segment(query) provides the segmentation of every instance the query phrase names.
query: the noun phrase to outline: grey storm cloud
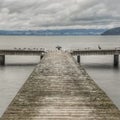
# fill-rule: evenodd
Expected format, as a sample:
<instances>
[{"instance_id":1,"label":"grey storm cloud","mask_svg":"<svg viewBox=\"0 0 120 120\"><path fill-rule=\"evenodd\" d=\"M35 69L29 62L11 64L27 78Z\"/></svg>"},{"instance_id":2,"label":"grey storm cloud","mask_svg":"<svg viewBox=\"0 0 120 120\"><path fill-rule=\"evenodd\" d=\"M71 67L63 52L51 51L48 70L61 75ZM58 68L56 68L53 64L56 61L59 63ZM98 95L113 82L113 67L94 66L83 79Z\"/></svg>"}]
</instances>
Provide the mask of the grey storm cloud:
<instances>
[{"instance_id":1,"label":"grey storm cloud","mask_svg":"<svg viewBox=\"0 0 120 120\"><path fill-rule=\"evenodd\" d=\"M0 3L0 29L49 29L70 28L108 28L113 27L120 26L120 13L119 15L120 9L120 0L1 0Z\"/></svg>"}]
</instances>

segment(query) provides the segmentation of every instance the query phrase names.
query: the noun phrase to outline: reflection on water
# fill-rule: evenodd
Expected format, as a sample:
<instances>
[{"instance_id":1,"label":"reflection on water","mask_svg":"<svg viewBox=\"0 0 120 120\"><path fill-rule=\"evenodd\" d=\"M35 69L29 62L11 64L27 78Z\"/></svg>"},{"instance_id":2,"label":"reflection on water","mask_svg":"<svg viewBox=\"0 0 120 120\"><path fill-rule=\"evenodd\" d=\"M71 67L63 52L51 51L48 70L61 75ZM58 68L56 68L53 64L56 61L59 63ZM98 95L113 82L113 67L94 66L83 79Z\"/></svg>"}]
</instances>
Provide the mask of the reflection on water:
<instances>
[{"instance_id":1,"label":"reflection on water","mask_svg":"<svg viewBox=\"0 0 120 120\"><path fill-rule=\"evenodd\" d=\"M20 88L24 83L25 81L28 77L34 68L34 66L9 66L1 67L0 65L0 117L10 103L11 101L14 97Z\"/></svg>"},{"instance_id":2,"label":"reflection on water","mask_svg":"<svg viewBox=\"0 0 120 120\"><path fill-rule=\"evenodd\" d=\"M100 87L101 88L103 89L112 100L117 106L120 110L120 91L119 93L120 89L120 73L119 69L115 69L111 68L111 64L108 68L107 70L105 66L105 69L104 67L101 69L100 70L98 66L94 67L94 69L92 69L92 65L90 69L89 67L85 65L85 67L87 71L89 74L93 79Z\"/></svg>"},{"instance_id":3,"label":"reflection on water","mask_svg":"<svg viewBox=\"0 0 120 120\"><path fill-rule=\"evenodd\" d=\"M120 89L120 67L116 68L114 68L113 63L113 56L88 56L86 57L82 57L82 65L84 66L88 73L93 79L107 94L117 106L120 110L120 91L119 93Z\"/></svg>"},{"instance_id":4,"label":"reflection on water","mask_svg":"<svg viewBox=\"0 0 120 120\"><path fill-rule=\"evenodd\" d=\"M10 103L18 91L22 86L27 79L30 74L33 70L36 65L40 60L40 59L39 55L38 57L28 56L6 56L6 65L4 66L0 66L0 117Z\"/></svg>"}]
</instances>

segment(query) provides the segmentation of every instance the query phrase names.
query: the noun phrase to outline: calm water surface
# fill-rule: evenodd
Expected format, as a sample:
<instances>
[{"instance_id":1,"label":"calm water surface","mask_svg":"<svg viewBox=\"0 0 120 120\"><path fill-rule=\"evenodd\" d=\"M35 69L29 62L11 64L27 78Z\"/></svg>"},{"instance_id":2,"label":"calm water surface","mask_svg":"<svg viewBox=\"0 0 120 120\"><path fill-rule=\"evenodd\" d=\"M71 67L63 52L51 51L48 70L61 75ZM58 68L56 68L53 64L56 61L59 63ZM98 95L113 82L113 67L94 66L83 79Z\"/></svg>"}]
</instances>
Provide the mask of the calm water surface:
<instances>
[{"instance_id":1,"label":"calm water surface","mask_svg":"<svg viewBox=\"0 0 120 120\"><path fill-rule=\"evenodd\" d=\"M120 47L120 36L105 36L107 37L101 36L58 36L50 37L30 36L0 36L0 49L6 49L23 48L38 48L55 49L56 46L59 45L63 47L63 49L73 49L75 48L84 49L89 47L89 49L98 49L98 45L100 45L102 49L107 48L111 48ZM36 56L6 56L6 66L2 67L0 65L0 116L1 116L16 94L28 77L33 70L35 66L39 61L40 58ZM120 110L120 69L118 68L114 68L113 65L113 56L82 56L81 58L81 62L82 64L86 69L89 74L95 81L107 94L113 101L117 106Z\"/></svg>"}]
</instances>

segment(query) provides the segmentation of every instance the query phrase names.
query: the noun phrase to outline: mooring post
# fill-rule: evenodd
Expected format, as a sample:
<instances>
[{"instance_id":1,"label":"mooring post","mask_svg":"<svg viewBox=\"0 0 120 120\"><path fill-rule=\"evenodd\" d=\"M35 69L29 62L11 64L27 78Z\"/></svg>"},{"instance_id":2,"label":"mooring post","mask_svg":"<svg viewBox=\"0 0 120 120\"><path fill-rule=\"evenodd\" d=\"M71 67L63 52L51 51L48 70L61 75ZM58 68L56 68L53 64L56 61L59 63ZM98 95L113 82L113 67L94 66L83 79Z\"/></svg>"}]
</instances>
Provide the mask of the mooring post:
<instances>
[{"instance_id":1,"label":"mooring post","mask_svg":"<svg viewBox=\"0 0 120 120\"><path fill-rule=\"evenodd\" d=\"M77 62L80 63L80 55L77 55Z\"/></svg>"},{"instance_id":2,"label":"mooring post","mask_svg":"<svg viewBox=\"0 0 120 120\"><path fill-rule=\"evenodd\" d=\"M5 55L0 55L0 65L5 65Z\"/></svg>"},{"instance_id":3,"label":"mooring post","mask_svg":"<svg viewBox=\"0 0 120 120\"><path fill-rule=\"evenodd\" d=\"M119 54L114 54L114 67L118 67L119 65Z\"/></svg>"}]
</instances>

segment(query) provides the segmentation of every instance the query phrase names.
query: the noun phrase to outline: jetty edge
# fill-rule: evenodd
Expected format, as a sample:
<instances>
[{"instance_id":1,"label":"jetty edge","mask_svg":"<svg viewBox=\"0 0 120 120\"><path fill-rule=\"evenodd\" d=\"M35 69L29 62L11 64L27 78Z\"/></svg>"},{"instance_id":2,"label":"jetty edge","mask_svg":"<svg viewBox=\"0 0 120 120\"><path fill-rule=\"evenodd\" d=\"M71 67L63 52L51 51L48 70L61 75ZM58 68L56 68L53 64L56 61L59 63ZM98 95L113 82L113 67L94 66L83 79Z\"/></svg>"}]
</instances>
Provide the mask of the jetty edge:
<instances>
[{"instance_id":1,"label":"jetty edge","mask_svg":"<svg viewBox=\"0 0 120 120\"><path fill-rule=\"evenodd\" d=\"M45 54L45 55L41 61L36 67L31 74L25 83L19 91L2 116L0 120L120 120L120 112L103 90L99 88L97 84L91 78L87 73L83 67L76 62L72 55L67 52L59 51L52 51L54 52L49 52Z\"/></svg>"}]
</instances>

